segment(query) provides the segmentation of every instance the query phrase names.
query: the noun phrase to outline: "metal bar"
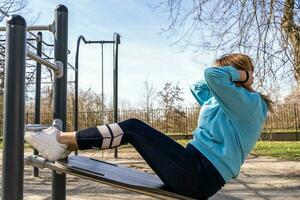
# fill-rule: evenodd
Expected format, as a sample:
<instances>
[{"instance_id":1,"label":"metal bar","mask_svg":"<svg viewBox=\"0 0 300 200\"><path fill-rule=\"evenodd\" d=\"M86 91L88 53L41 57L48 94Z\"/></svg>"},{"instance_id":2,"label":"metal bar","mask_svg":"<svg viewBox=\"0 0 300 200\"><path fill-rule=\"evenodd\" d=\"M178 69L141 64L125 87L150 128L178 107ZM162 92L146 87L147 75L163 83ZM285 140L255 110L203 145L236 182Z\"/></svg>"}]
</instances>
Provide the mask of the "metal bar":
<instances>
[{"instance_id":1,"label":"metal bar","mask_svg":"<svg viewBox=\"0 0 300 200\"><path fill-rule=\"evenodd\" d=\"M41 63L37 62L36 63L36 76L35 95L35 124L40 124L40 103L41 85ZM42 32L38 32L38 37L36 38L37 44L37 55L41 57L42 55ZM38 177L39 176L39 172L38 168L33 167L33 175L34 177ZM39 152L35 148L33 154L37 156Z\"/></svg>"},{"instance_id":2,"label":"metal bar","mask_svg":"<svg viewBox=\"0 0 300 200\"><path fill-rule=\"evenodd\" d=\"M84 36L82 35L81 34L78 38L78 40L82 40L85 44L114 44L115 42L115 40L110 41L102 40L86 40Z\"/></svg>"},{"instance_id":3,"label":"metal bar","mask_svg":"<svg viewBox=\"0 0 300 200\"><path fill-rule=\"evenodd\" d=\"M114 41L103 41L105 40L97 41L89 41L91 40L87 41L84 43L93 44L113 44L116 42Z\"/></svg>"},{"instance_id":4,"label":"metal bar","mask_svg":"<svg viewBox=\"0 0 300 200\"><path fill-rule=\"evenodd\" d=\"M77 131L78 129L78 75L79 65L78 67L79 61L79 52L80 42L81 40L85 40L83 36L79 36L77 40L76 54L75 57L75 89L74 106L74 131ZM75 151L75 155L78 155L78 151Z\"/></svg>"},{"instance_id":5,"label":"metal bar","mask_svg":"<svg viewBox=\"0 0 300 200\"><path fill-rule=\"evenodd\" d=\"M41 57L42 59L47 60L53 60L54 58L49 57L45 54L43 53L42 52L43 56L45 56L45 57ZM26 58L26 61L32 61L32 59L28 58ZM5 59L0 59L0 63L1 62L5 61ZM1 52L0 55L2 55ZM25 66L28 67L28 66L29 65ZM34 67L36 67L35 64Z\"/></svg>"},{"instance_id":6,"label":"metal bar","mask_svg":"<svg viewBox=\"0 0 300 200\"><path fill-rule=\"evenodd\" d=\"M50 57L49 56L42 52L42 55L45 57L42 59L54 59ZM28 42L27 41L27 45L31 46L33 49L36 49L36 47L30 43ZM42 44L44 44L43 41ZM36 40L39 38L35 39ZM42 57L41 55L40 57Z\"/></svg>"},{"instance_id":7,"label":"metal bar","mask_svg":"<svg viewBox=\"0 0 300 200\"><path fill-rule=\"evenodd\" d=\"M48 25L43 25L33 26L29 26L25 29L28 31L52 31L52 24ZM6 31L6 27L0 27L0 31Z\"/></svg>"},{"instance_id":8,"label":"metal bar","mask_svg":"<svg viewBox=\"0 0 300 200\"><path fill-rule=\"evenodd\" d=\"M58 60L62 62L64 66L67 66L68 60L67 62L68 52L68 9L63 5L59 5L55 10L55 33L54 54L55 60L58 61ZM67 67L64 67L63 70L64 76L60 78L55 77L54 82L54 113L53 115L54 119L61 119L63 123L63 131L66 131L67 119ZM66 174L57 174L56 171L52 171L52 200L66 200Z\"/></svg>"},{"instance_id":9,"label":"metal bar","mask_svg":"<svg viewBox=\"0 0 300 200\"><path fill-rule=\"evenodd\" d=\"M114 35L114 39L115 43L114 44L113 59L113 121L114 123L118 122L118 46L120 43L120 35L116 33ZM114 150L114 158L117 158L118 156L118 150L116 147Z\"/></svg>"},{"instance_id":10,"label":"metal bar","mask_svg":"<svg viewBox=\"0 0 300 200\"><path fill-rule=\"evenodd\" d=\"M102 100L100 101L102 101L101 108L101 116L100 116L102 121L101 122L103 125L104 123L104 57L103 52L104 54L103 48L103 44L101 44L101 96Z\"/></svg>"},{"instance_id":11,"label":"metal bar","mask_svg":"<svg viewBox=\"0 0 300 200\"><path fill-rule=\"evenodd\" d=\"M36 41L36 39L32 38L27 38L27 41ZM0 42L6 43L5 42L7 41L5 39L1 39Z\"/></svg>"},{"instance_id":12,"label":"metal bar","mask_svg":"<svg viewBox=\"0 0 300 200\"><path fill-rule=\"evenodd\" d=\"M50 44L45 42L46 41L42 41L43 44L50 47L54 47L54 44ZM36 35L33 33L29 31L27 32L34 37L36 38L32 40L38 39L38 35Z\"/></svg>"},{"instance_id":13,"label":"metal bar","mask_svg":"<svg viewBox=\"0 0 300 200\"><path fill-rule=\"evenodd\" d=\"M47 60L46 60L35 54L29 51L27 51L27 57L28 57L33 60L40 63L41 64L51 69L56 72L60 71L59 70L59 67L56 65L52 63Z\"/></svg>"},{"instance_id":14,"label":"metal bar","mask_svg":"<svg viewBox=\"0 0 300 200\"><path fill-rule=\"evenodd\" d=\"M46 46L50 47L54 47L54 44L50 44L44 41L41 42ZM29 31L27 32L33 36L33 37L37 38L39 36L37 36L33 33ZM68 54L72 53L70 52L72 51L68 50ZM53 32L53 31L52 30L52 32Z\"/></svg>"},{"instance_id":15,"label":"metal bar","mask_svg":"<svg viewBox=\"0 0 300 200\"><path fill-rule=\"evenodd\" d=\"M78 39L78 40L82 39L82 41L86 44L104 44L109 43L113 44L116 42L114 40L110 41L100 40L86 40L84 36L80 35Z\"/></svg>"},{"instance_id":16,"label":"metal bar","mask_svg":"<svg viewBox=\"0 0 300 200\"><path fill-rule=\"evenodd\" d=\"M47 82L41 82L41 84L52 84L55 82L49 81ZM74 84L76 82L74 81L69 81L66 83L70 84ZM29 85L35 84L37 83L33 82L31 83L26 83Z\"/></svg>"},{"instance_id":17,"label":"metal bar","mask_svg":"<svg viewBox=\"0 0 300 200\"><path fill-rule=\"evenodd\" d=\"M6 46L5 63L5 82L4 109L3 136L2 185L2 200L19 200L23 199L23 189L24 167L24 123L25 83L25 66L26 32L26 23L23 17L14 14L7 22Z\"/></svg>"},{"instance_id":18,"label":"metal bar","mask_svg":"<svg viewBox=\"0 0 300 200\"><path fill-rule=\"evenodd\" d=\"M68 66L75 71L77 71L74 66L69 63L68 62Z\"/></svg>"},{"instance_id":19,"label":"metal bar","mask_svg":"<svg viewBox=\"0 0 300 200\"><path fill-rule=\"evenodd\" d=\"M298 122L298 108L297 110L298 106L295 102L294 104L294 113L295 127L295 132L298 133L297 135L296 133L296 141L300 141L299 140L298 125L299 127Z\"/></svg>"}]
</instances>

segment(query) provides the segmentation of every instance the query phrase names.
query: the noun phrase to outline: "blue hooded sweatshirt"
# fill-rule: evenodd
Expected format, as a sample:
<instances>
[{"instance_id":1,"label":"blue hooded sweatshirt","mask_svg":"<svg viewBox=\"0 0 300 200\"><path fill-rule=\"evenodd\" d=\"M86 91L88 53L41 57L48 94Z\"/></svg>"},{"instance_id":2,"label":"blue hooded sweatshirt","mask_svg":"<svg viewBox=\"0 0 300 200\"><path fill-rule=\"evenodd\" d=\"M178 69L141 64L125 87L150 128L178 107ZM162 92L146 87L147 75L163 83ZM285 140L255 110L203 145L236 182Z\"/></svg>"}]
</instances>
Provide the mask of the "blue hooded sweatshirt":
<instances>
[{"instance_id":1,"label":"blue hooded sweatshirt","mask_svg":"<svg viewBox=\"0 0 300 200\"><path fill-rule=\"evenodd\" d=\"M259 137L262 128L267 115L267 105L258 92L250 92L244 88L236 86L234 82L240 80L240 74L238 70L231 66L226 66L222 67L213 67L207 68L204 72L205 81L199 81L191 85L191 91L197 101L201 106L198 122L198 126L193 133L193 139L190 143L196 147L203 155L207 157L220 173L226 182L233 178L237 177L240 171L241 166L246 158L248 153L251 151Z\"/></svg>"}]
</instances>

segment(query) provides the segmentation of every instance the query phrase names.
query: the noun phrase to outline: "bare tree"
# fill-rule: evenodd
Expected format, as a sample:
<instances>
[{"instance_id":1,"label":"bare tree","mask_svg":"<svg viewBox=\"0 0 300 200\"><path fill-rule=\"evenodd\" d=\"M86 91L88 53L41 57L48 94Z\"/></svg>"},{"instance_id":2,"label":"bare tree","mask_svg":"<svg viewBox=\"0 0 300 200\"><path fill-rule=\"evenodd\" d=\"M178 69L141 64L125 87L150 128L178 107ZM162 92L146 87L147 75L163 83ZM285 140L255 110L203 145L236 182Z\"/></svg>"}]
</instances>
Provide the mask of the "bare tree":
<instances>
[{"instance_id":1,"label":"bare tree","mask_svg":"<svg viewBox=\"0 0 300 200\"><path fill-rule=\"evenodd\" d=\"M300 94L300 90L296 88L294 88L292 93L285 97L287 98L284 99L284 103L287 104L297 104L299 105Z\"/></svg>"},{"instance_id":2,"label":"bare tree","mask_svg":"<svg viewBox=\"0 0 300 200\"><path fill-rule=\"evenodd\" d=\"M160 106L166 110L170 110L174 109L180 105L184 100L182 96L181 97L182 93L183 95L182 88L179 87L179 83L175 83L177 84L173 86L173 83L171 82L166 82L163 87L162 90L157 93L160 100Z\"/></svg>"},{"instance_id":3,"label":"bare tree","mask_svg":"<svg viewBox=\"0 0 300 200\"><path fill-rule=\"evenodd\" d=\"M156 91L153 85L153 83L151 83L147 80L143 82L143 90L140 98L140 102L141 108L145 110L146 114L146 120L148 123L152 111L153 111L154 106L157 96Z\"/></svg>"},{"instance_id":4,"label":"bare tree","mask_svg":"<svg viewBox=\"0 0 300 200\"><path fill-rule=\"evenodd\" d=\"M166 127L165 127L167 131L172 130L174 128L179 129L180 126L181 128L182 121L182 117L185 117L185 113L182 109L182 102L184 101L182 88L180 86L179 88L179 83L176 83L174 86L172 82L166 82L163 87L161 91L158 92L158 96L160 101L160 104L163 109L164 115L164 119ZM177 127L173 127L174 124ZM176 123L172 123L172 121L174 122Z\"/></svg>"},{"instance_id":5,"label":"bare tree","mask_svg":"<svg viewBox=\"0 0 300 200\"><path fill-rule=\"evenodd\" d=\"M25 8L27 1L25 0L0 0L0 4L1 14L0 21L4 21L2 20L7 16L15 13L20 11L21 10Z\"/></svg>"},{"instance_id":6,"label":"bare tree","mask_svg":"<svg viewBox=\"0 0 300 200\"><path fill-rule=\"evenodd\" d=\"M188 1L178 0L161 0L159 5L154 6L158 9L164 9L169 15L169 25L166 30L172 36L176 38L175 42L184 48L191 47L195 47L200 50L202 49L215 50L228 53L235 51L246 53L252 56L256 62L256 74L258 81L256 87L267 87L272 86L274 81L278 81L282 84L290 83L295 80L298 85L300 84L300 2L293 0L231 0L227 1L219 0L192 0Z\"/></svg>"}]
</instances>

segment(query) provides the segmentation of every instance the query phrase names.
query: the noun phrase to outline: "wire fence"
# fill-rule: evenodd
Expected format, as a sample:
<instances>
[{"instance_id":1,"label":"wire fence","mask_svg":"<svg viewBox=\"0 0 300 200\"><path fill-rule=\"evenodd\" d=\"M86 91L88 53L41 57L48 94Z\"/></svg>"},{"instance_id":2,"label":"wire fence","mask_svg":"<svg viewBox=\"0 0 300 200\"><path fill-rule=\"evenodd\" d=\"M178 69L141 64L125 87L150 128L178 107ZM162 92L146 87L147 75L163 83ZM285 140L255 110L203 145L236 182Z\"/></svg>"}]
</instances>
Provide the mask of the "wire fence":
<instances>
[{"instance_id":1,"label":"wire fence","mask_svg":"<svg viewBox=\"0 0 300 200\"><path fill-rule=\"evenodd\" d=\"M136 118L145 122L164 133L169 134L188 135L192 133L197 126L200 109L199 107L194 107L190 108L183 108L179 110L167 110L163 109L143 110L119 110L118 115L119 122L130 118ZM281 132L291 132L300 133L300 104L287 104L283 105L274 105L274 113L269 113L263 131L267 133ZM79 112L78 127L81 129L103 124L112 123L113 119L113 114L112 110L106 110L103 112L90 112L92 111ZM67 131L74 131L74 117L73 112L67 112ZM40 120L42 124L51 124L53 119L52 113L43 113L42 111ZM25 123L34 123L34 118L35 114L30 112L26 112ZM0 125L2 125L3 118L1 113L0 118ZM2 130L1 128L0 136L2 136Z\"/></svg>"}]
</instances>

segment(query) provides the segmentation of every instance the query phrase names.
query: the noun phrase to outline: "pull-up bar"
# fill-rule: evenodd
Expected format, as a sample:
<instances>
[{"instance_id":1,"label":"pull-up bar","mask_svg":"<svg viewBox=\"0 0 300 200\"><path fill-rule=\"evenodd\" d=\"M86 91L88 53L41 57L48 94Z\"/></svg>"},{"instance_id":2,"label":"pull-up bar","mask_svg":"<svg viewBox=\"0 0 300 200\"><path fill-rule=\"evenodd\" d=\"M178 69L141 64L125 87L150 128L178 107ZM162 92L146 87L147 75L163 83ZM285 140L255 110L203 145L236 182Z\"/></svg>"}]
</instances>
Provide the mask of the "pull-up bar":
<instances>
[{"instance_id":1,"label":"pull-up bar","mask_svg":"<svg viewBox=\"0 0 300 200\"><path fill-rule=\"evenodd\" d=\"M53 24L50 24L48 25L31 26L29 26L25 29L28 31L49 31L54 32L54 28ZM0 31L6 31L6 27L0 27Z\"/></svg>"},{"instance_id":2,"label":"pull-up bar","mask_svg":"<svg viewBox=\"0 0 300 200\"><path fill-rule=\"evenodd\" d=\"M33 60L40 63L41 64L53 70L55 74L56 78L61 78L63 75L63 63L60 61L55 61L55 64L52 63L29 51L27 51L27 57L28 57Z\"/></svg>"},{"instance_id":3,"label":"pull-up bar","mask_svg":"<svg viewBox=\"0 0 300 200\"><path fill-rule=\"evenodd\" d=\"M86 40L84 36L82 35L81 34L78 38L77 43L77 52L79 47L80 41L81 40L86 44L97 44L95 43L100 44L112 43L112 44L116 42L115 40L110 41L102 40Z\"/></svg>"},{"instance_id":4,"label":"pull-up bar","mask_svg":"<svg viewBox=\"0 0 300 200\"><path fill-rule=\"evenodd\" d=\"M104 108L103 105L104 93L103 68L103 45L106 44L113 44L114 49L113 52L113 105L113 112L114 122L117 122L117 111L118 105L117 101L118 97L117 96L118 84L117 80L118 72L118 46L120 43L120 36L118 33L114 33L114 37L112 41L106 40L86 40L86 38L82 35L79 36L77 40L77 45L75 59L75 95L74 116L74 130L78 130L78 86L79 56L79 49L81 40L86 44L101 44L101 63L102 67L101 71L102 77L101 79L102 81L101 85L102 89L102 112ZM117 151L115 148L115 157L117 157ZM77 151L75 153L77 156Z\"/></svg>"}]
</instances>

